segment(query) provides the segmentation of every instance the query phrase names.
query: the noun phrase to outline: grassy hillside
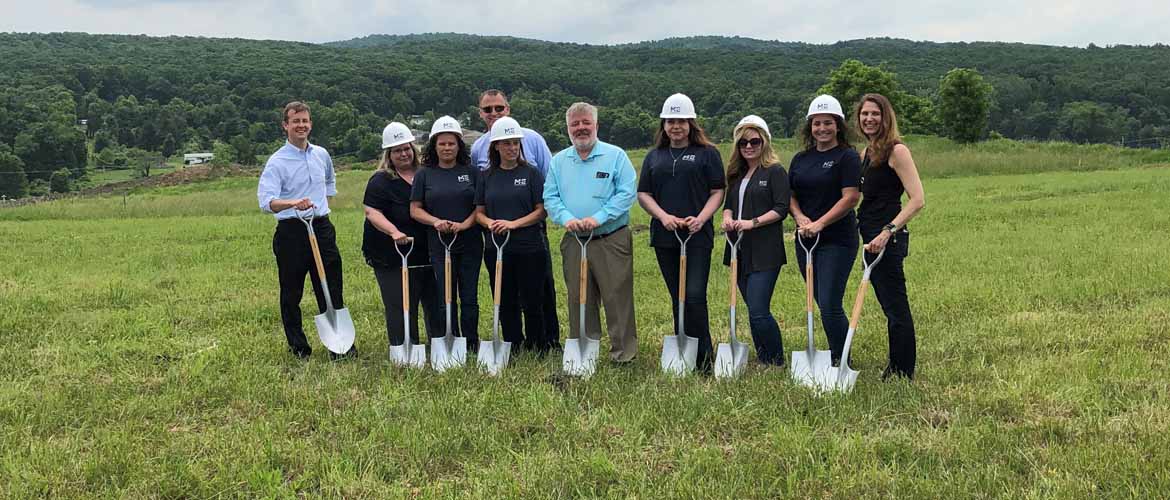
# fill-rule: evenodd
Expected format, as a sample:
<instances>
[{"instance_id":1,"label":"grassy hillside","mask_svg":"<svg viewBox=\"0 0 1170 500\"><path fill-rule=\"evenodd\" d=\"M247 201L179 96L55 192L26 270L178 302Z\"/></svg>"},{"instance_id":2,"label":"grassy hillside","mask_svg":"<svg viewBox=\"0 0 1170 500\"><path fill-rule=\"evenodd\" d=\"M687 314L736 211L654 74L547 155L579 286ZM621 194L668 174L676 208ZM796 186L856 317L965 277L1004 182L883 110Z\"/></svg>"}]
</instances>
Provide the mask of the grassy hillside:
<instances>
[{"instance_id":1,"label":"grassy hillside","mask_svg":"<svg viewBox=\"0 0 1170 500\"><path fill-rule=\"evenodd\" d=\"M395 369L389 363L377 284L360 257L361 191L369 172L341 172L334 220L345 265L346 299L358 330L359 359L329 364L321 349L306 363L285 353L276 300L276 273L270 246L273 221L255 207L255 179L231 178L116 197L68 200L0 211L0 231L10 262L0 280L0 497L425 497L854 498L867 497L1040 498L1163 497L1170 493L1170 388L1162 375L1170 358L1170 251L1165 244L1170 212L1160 209L1170 191L1170 168L1131 158L1091 167L1116 156L1076 150L1032 175L1015 175L1015 166L1043 162L1062 145L1014 145L969 151L929 141L913 143L926 177L927 207L915 223L907 276L919 333L919 378L913 383L878 381L886 352L883 320L873 297L868 298L854 357L862 375L850 396L818 397L789 381L786 372L753 365L741 380L667 379L656 369L661 338L670 328L670 305L644 231L634 235L640 355L632 368L602 365L593 380L577 381L559 377L559 362L521 357L497 380L466 369L443 374ZM782 271L774 303L788 351L803 339L803 286L791 264ZM709 289L713 334L726 338L726 269L715 263ZM481 335L489 334L491 314L481 314ZM646 215L635 208L634 225L646 224ZM481 304L489 304L487 284L481 283ZM564 286L557 273L564 322Z\"/></svg>"}]
</instances>

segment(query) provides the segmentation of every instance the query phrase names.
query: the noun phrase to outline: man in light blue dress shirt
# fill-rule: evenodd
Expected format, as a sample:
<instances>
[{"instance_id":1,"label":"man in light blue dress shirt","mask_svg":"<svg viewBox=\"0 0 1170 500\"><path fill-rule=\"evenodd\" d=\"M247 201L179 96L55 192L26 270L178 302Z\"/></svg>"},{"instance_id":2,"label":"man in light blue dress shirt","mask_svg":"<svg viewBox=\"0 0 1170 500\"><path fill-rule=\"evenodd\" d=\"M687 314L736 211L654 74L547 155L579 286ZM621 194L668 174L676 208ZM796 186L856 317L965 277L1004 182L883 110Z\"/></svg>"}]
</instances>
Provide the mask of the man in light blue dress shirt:
<instances>
[{"instance_id":1,"label":"man in light blue dress shirt","mask_svg":"<svg viewBox=\"0 0 1170 500\"><path fill-rule=\"evenodd\" d=\"M471 163L481 171L489 169L490 129L496 120L510 115L510 107L504 92L496 89L489 89L482 93L479 100L479 115L486 125L485 134L476 140L471 147ZM556 350L561 349L559 323L557 314L556 293L550 260L546 270L547 279L543 285L544 297L542 307L545 320L545 344ZM527 162L547 177L552 157L545 139L536 131L521 127L521 152ZM485 245L484 261L490 283L494 282L494 267L487 262L494 262L494 248L490 245ZM502 309L501 314L512 319L516 323L520 323L520 313L518 305ZM547 232L542 221L542 229L545 246L548 247Z\"/></svg>"},{"instance_id":2,"label":"man in light blue dress shirt","mask_svg":"<svg viewBox=\"0 0 1170 500\"><path fill-rule=\"evenodd\" d=\"M590 338L600 338L601 332L599 303L605 307L607 328L611 343L610 359L618 363L629 363L638 354L633 294L633 257L632 236L628 227L630 209L636 197L636 174L628 155L621 148L597 140L597 109L586 103L574 103L566 112L568 132L573 145L554 155L546 180L544 192L545 208L553 222L563 226L567 229L560 245L565 280L570 304L579 304L580 247L572 233L594 235L588 247L589 262L585 328ZM578 307L569 307L570 338L580 338Z\"/></svg>"},{"instance_id":3,"label":"man in light blue dress shirt","mask_svg":"<svg viewBox=\"0 0 1170 500\"><path fill-rule=\"evenodd\" d=\"M336 193L335 173L330 155L324 148L310 144L308 140L312 124L308 105L295 101L285 105L282 122L288 141L269 158L259 180L257 195L260 209L275 216L278 221L272 243L278 269L281 320L290 352L302 359L307 359L312 351L303 330L300 306L306 273L310 275L319 310L322 314L326 308L323 292L312 255L306 227L298 218L298 212L313 211L313 225L330 289L330 297L335 308L343 308L342 262L336 243L335 230L329 219L329 201ZM352 349L345 356L352 355L356 350ZM339 357L330 352L331 359Z\"/></svg>"}]
</instances>

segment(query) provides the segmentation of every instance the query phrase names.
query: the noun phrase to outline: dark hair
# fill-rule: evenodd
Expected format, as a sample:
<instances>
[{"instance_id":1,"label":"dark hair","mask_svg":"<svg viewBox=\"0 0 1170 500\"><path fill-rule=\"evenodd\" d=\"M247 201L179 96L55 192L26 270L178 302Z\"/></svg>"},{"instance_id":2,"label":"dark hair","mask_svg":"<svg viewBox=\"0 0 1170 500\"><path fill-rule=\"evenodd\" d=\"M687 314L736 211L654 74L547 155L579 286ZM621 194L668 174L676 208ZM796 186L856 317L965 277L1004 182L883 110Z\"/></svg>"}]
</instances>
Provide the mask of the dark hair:
<instances>
[{"instance_id":1,"label":"dark hair","mask_svg":"<svg viewBox=\"0 0 1170 500\"><path fill-rule=\"evenodd\" d=\"M691 145L702 146L715 146L708 137L703 129L694 118L687 118L689 129L688 139ZM670 139L665 132L665 127L666 119L661 119L659 128L655 136L655 148L666 148L670 146Z\"/></svg>"},{"instance_id":2,"label":"dark hair","mask_svg":"<svg viewBox=\"0 0 1170 500\"><path fill-rule=\"evenodd\" d=\"M283 112L282 122L287 124L290 111L294 113L305 112L310 112L310 107L305 103L298 101L292 101L285 105Z\"/></svg>"},{"instance_id":3,"label":"dark hair","mask_svg":"<svg viewBox=\"0 0 1170 500\"><path fill-rule=\"evenodd\" d=\"M816 149L816 141L812 134L812 117L817 115L807 116L800 134L801 142L804 151L811 151ZM854 148L848 139L849 135L846 121L838 115L832 114L835 123L837 128L836 138L839 145L845 148Z\"/></svg>"},{"instance_id":4,"label":"dark hair","mask_svg":"<svg viewBox=\"0 0 1170 500\"><path fill-rule=\"evenodd\" d=\"M487 175L491 175L494 172L500 170L500 166L502 159L499 153L495 147L495 142L489 142L489 167ZM524 156L522 142L520 145L520 151L517 161L517 166L530 166Z\"/></svg>"},{"instance_id":5,"label":"dark hair","mask_svg":"<svg viewBox=\"0 0 1170 500\"><path fill-rule=\"evenodd\" d=\"M506 94L501 90L495 89L488 89L482 92L477 100L477 104L483 101L484 98L490 96L501 96L505 101L505 105L509 104L508 103L508 99Z\"/></svg>"},{"instance_id":6,"label":"dark hair","mask_svg":"<svg viewBox=\"0 0 1170 500\"><path fill-rule=\"evenodd\" d=\"M439 162L436 145L437 139L441 134L451 134L456 137L458 148L455 161L457 165L470 165L470 156L469 149L460 134L452 132L443 132L429 137L423 157L423 166L433 168L437 168Z\"/></svg>"},{"instance_id":7,"label":"dark hair","mask_svg":"<svg viewBox=\"0 0 1170 500\"><path fill-rule=\"evenodd\" d=\"M855 118L858 123L858 131L862 133L860 110L866 102L872 102L877 105L881 114L881 120L879 130L874 138L866 137L868 143L866 154L872 158L871 165L882 165L886 163L895 145L901 143L901 137L898 130L895 112L891 103L884 95L874 93L870 93L862 96L855 108Z\"/></svg>"}]
</instances>

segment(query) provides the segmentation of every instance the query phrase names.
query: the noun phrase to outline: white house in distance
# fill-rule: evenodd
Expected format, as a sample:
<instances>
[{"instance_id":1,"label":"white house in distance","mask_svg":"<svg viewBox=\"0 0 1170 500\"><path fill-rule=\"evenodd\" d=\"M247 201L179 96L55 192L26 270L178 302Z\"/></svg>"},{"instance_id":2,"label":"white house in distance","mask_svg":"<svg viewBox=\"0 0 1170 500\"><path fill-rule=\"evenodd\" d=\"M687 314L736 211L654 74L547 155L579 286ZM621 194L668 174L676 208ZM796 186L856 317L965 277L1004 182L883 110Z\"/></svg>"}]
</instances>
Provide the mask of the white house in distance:
<instances>
[{"instance_id":1,"label":"white house in distance","mask_svg":"<svg viewBox=\"0 0 1170 500\"><path fill-rule=\"evenodd\" d=\"M190 153L183 155L183 161L184 165L195 165L210 162L214 157L214 153Z\"/></svg>"}]
</instances>

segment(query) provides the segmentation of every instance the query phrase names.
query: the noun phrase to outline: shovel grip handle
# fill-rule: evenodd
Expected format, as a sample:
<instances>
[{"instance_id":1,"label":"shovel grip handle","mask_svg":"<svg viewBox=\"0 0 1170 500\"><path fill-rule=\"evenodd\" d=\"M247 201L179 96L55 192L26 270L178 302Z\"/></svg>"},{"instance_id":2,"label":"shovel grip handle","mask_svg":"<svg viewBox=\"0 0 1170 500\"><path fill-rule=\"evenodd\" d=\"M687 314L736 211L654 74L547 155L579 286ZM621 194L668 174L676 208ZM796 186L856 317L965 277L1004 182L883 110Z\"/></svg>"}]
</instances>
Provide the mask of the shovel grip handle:
<instances>
[{"instance_id":1,"label":"shovel grip handle","mask_svg":"<svg viewBox=\"0 0 1170 500\"><path fill-rule=\"evenodd\" d=\"M403 267L401 270L402 278L401 282L402 290L402 306L404 312L409 312L409 272L407 267Z\"/></svg>"},{"instance_id":2,"label":"shovel grip handle","mask_svg":"<svg viewBox=\"0 0 1170 500\"><path fill-rule=\"evenodd\" d=\"M855 330L859 322L860 317L866 294L869 285L869 281L863 279L860 284L851 313L849 328Z\"/></svg>"},{"instance_id":3,"label":"shovel grip handle","mask_svg":"<svg viewBox=\"0 0 1170 500\"><path fill-rule=\"evenodd\" d=\"M686 294L686 275L687 259L686 255L680 255L679 264L679 276L678 299L680 301L684 301Z\"/></svg>"},{"instance_id":4,"label":"shovel grip handle","mask_svg":"<svg viewBox=\"0 0 1170 500\"><path fill-rule=\"evenodd\" d=\"M495 264L494 296L494 305L499 306L501 302L502 276L502 260L497 260Z\"/></svg>"},{"instance_id":5,"label":"shovel grip handle","mask_svg":"<svg viewBox=\"0 0 1170 500\"><path fill-rule=\"evenodd\" d=\"M444 285L445 301L448 305L452 302L451 281L451 258L449 253L446 253L444 261Z\"/></svg>"},{"instance_id":6,"label":"shovel grip handle","mask_svg":"<svg viewBox=\"0 0 1170 500\"><path fill-rule=\"evenodd\" d=\"M579 277L579 305L586 305L587 281L587 259L582 258L580 262Z\"/></svg>"},{"instance_id":7,"label":"shovel grip handle","mask_svg":"<svg viewBox=\"0 0 1170 500\"><path fill-rule=\"evenodd\" d=\"M319 249L318 243L314 233L309 233L309 238L313 255L316 268L317 268L319 280L324 279L325 273L322 260Z\"/></svg>"},{"instance_id":8,"label":"shovel grip handle","mask_svg":"<svg viewBox=\"0 0 1170 500\"><path fill-rule=\"evenodd\" d=\"M806 312L811 313L813 312L813 301L814 279L814 272L811 260L806 263L805 269L806 281Z\"/></svg>"},{"instance_id":9,"label":"shovel grip handle","mask_svg":"<svg viewBox=\"0 0 1170 500\"><path fill-rule=\"evenodd\" d=\"M737 292L738 260L733 256L730 261L730 276L729 283L730 307L734 308L737 301Z\"/></svg>"}]
</instances>

